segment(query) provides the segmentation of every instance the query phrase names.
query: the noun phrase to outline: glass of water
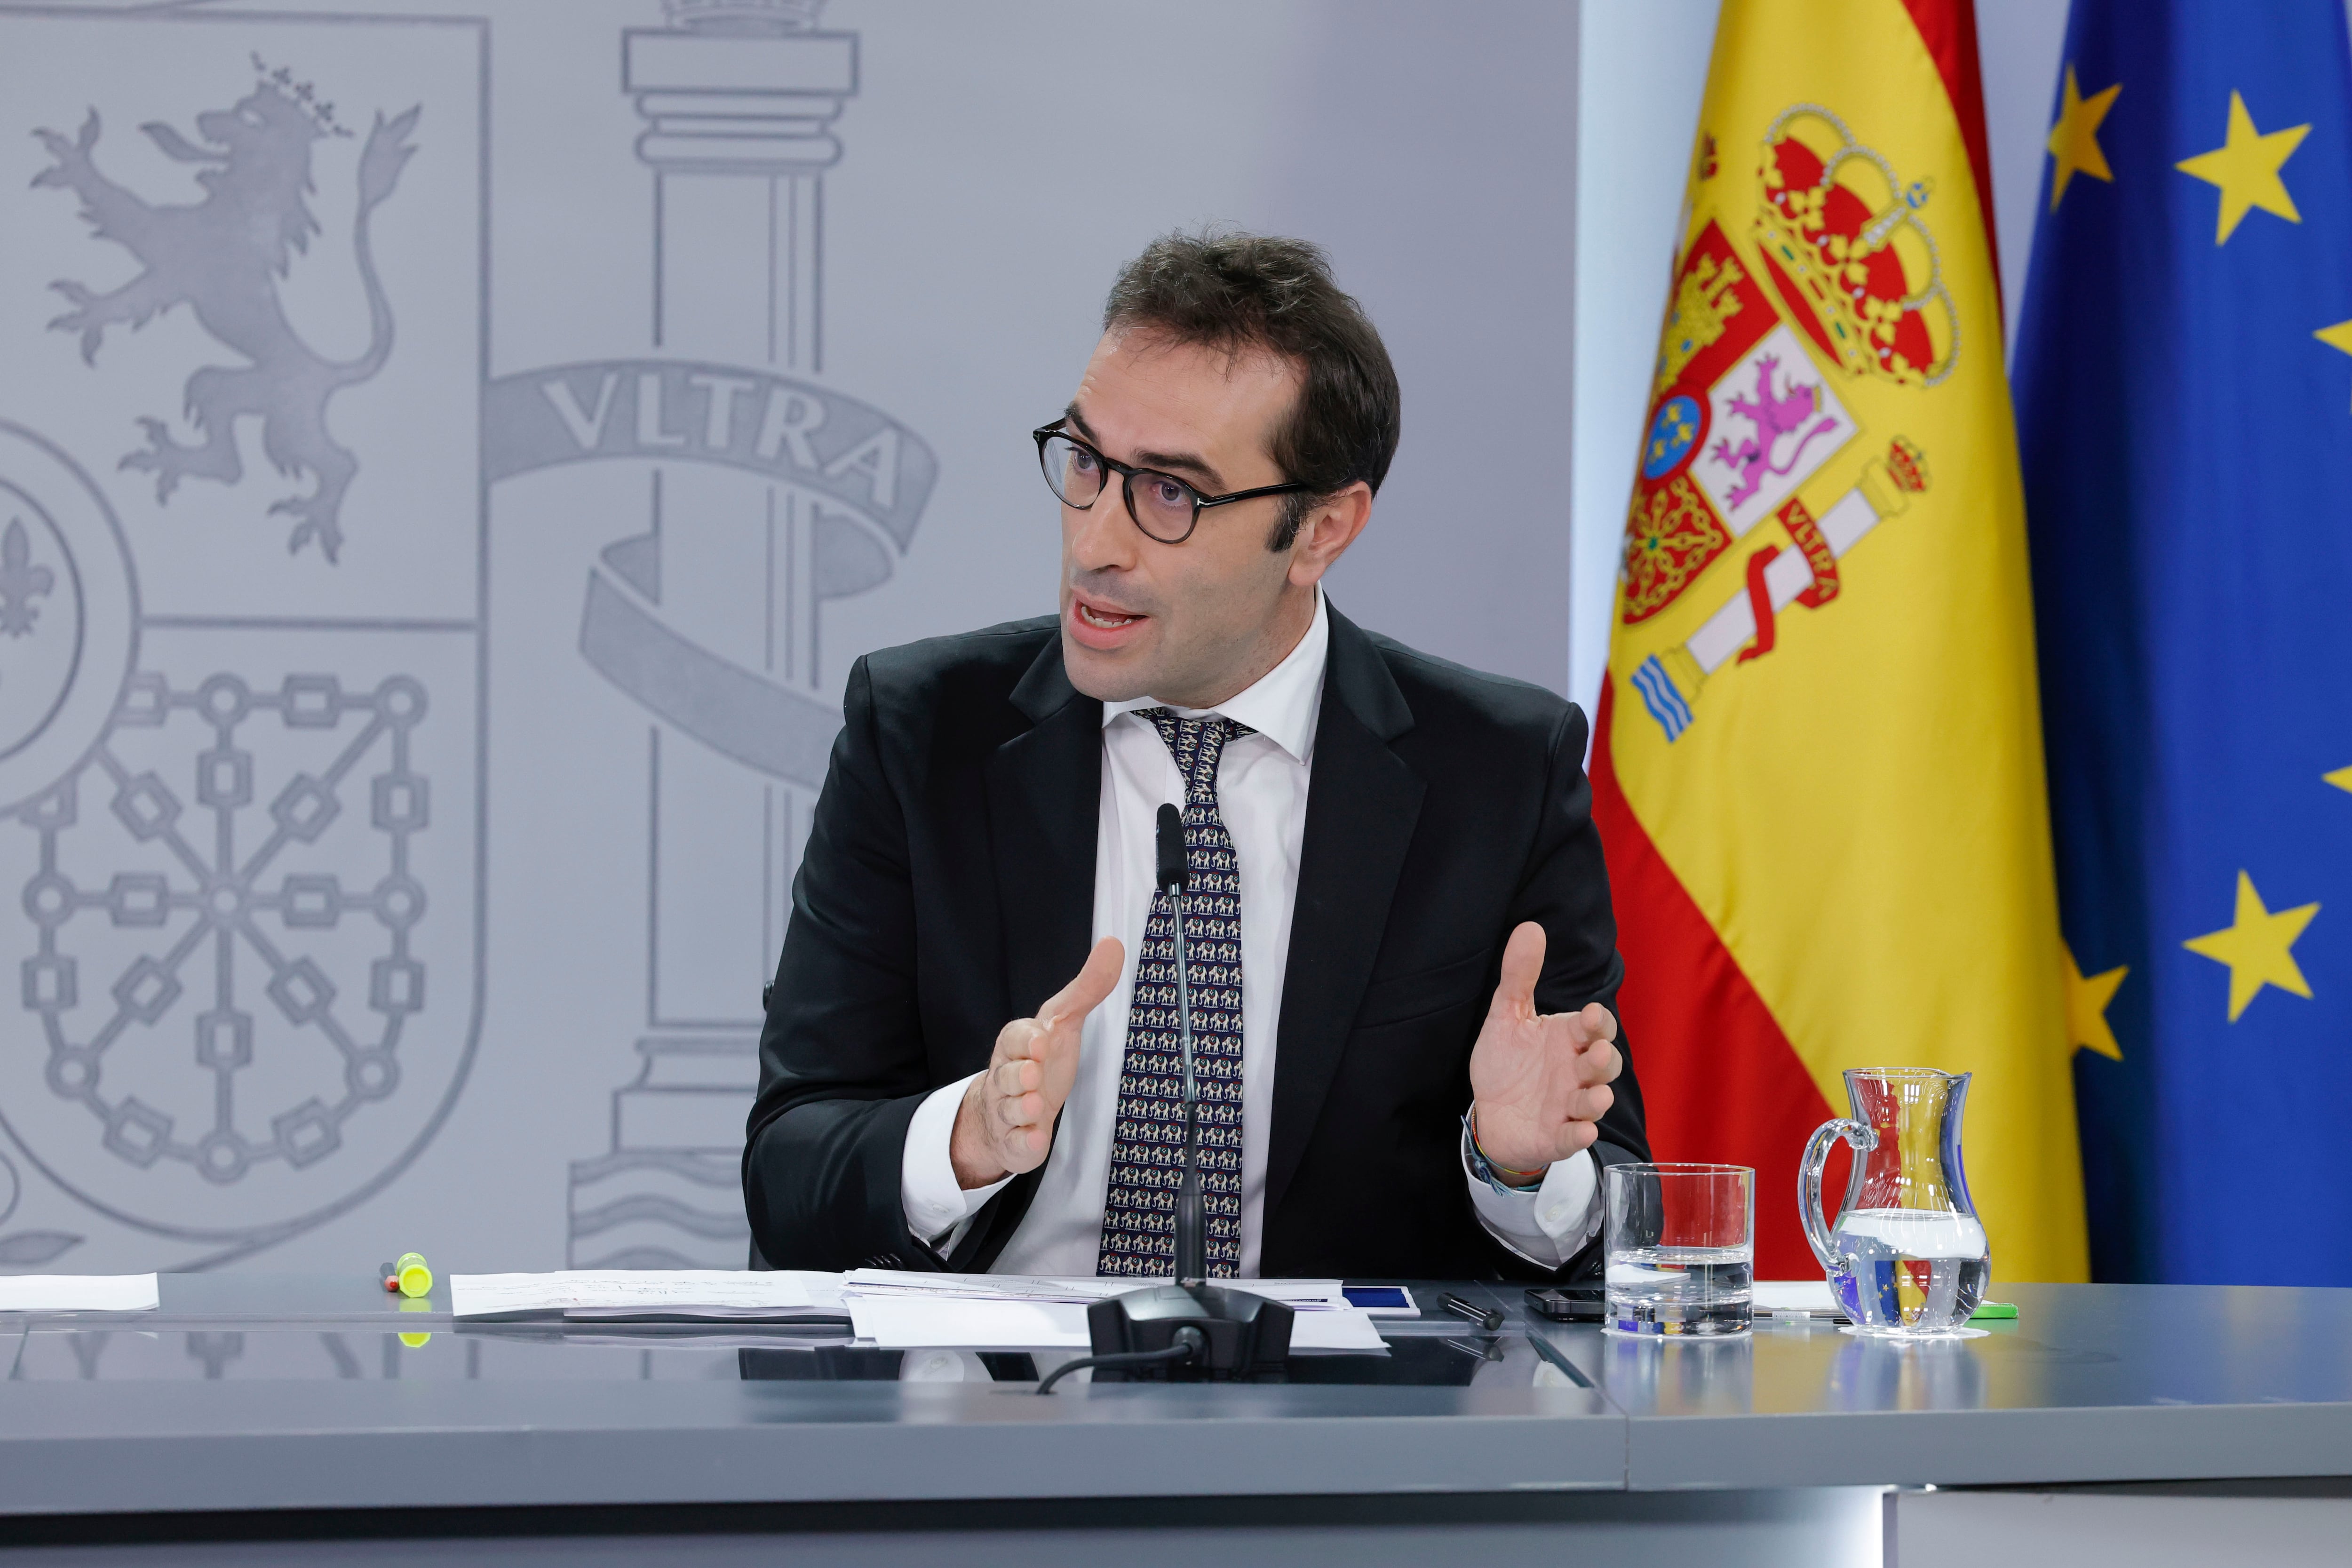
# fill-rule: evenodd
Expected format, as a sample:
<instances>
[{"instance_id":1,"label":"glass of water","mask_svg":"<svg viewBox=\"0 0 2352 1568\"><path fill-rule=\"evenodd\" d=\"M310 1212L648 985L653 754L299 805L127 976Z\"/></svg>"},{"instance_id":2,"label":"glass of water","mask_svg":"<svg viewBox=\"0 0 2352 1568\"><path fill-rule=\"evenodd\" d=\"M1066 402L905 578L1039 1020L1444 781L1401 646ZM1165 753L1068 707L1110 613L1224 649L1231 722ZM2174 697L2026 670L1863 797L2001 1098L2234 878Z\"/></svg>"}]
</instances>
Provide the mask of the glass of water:
<instances>
[{"instance_id":1,"label":"glass of water","mask_svg":"<svg viewBox=\"0 0 2352 1568\"><path fill-rule=\"evenodd\" d=\"M1752 1325L1753 1228L1753 1170L1743 1166L1696 1163L1629 1163L1606 1166L1602 1184L1607 1328L1612 1332L1638 1335L1730 1335L1748 1332Z\"/></svg>"}]
</instances>

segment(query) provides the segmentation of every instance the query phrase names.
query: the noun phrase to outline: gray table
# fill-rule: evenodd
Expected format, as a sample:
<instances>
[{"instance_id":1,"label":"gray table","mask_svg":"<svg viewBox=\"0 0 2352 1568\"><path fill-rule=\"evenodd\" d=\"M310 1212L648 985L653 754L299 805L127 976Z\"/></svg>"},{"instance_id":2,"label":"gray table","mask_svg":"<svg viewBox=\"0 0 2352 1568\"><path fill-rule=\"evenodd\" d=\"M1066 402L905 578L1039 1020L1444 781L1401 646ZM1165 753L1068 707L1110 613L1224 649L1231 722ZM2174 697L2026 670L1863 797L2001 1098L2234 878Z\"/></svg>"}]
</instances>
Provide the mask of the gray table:
<instances>
[{"instance_id":1,"label":"gray table","mask_svg":"<svg viewBox=\"0 0 2352 1568\"><path fill-rule=\"evenodd\" d=\"M1005 1363L954 1352L889 1357L776 1341L747 1361L735 1342L667 1331L589 1336L456 1326L439 1296L405 1312L366 1279L226 1274L164 1277L159 1311L121 1318L0 1318L0 1539L70 1558L209 1535L227 1560L253 1561L257 1542L308 1559L331 1540L411 1535L438 1562L562 1539L567 1563L642 1555L650 1531L671 1552L769 1560L782 1531L841 1562L888 1561L909 1531L959 1531L964 1558L1031 1563L1058 1555L1123 1563L1294 1555L1303 1528L1337 1561L1423 1561L1430 1550L1551 1551L1569 1531L1588 1563L1718 1547L1734 1531L1744 1561L1879 1561L1889 1487L2034 1486L2307 1478L2324 1492L2352 1475L2352 1290L2005 1286L2022 1315L1979 1339L1900 1348L1819 1327L1773 1327L1723 1343L1640 1342L1528 1319L1513 1288L1454 1287L1510 1309L1506 1332L1489 1339L1450 1319L1389 1324L1393 1357L1302 1366L1300 1377L1420 1379L1235 1386L1077 1384L1042 1400Z\"/></svg>"}]
</instances>

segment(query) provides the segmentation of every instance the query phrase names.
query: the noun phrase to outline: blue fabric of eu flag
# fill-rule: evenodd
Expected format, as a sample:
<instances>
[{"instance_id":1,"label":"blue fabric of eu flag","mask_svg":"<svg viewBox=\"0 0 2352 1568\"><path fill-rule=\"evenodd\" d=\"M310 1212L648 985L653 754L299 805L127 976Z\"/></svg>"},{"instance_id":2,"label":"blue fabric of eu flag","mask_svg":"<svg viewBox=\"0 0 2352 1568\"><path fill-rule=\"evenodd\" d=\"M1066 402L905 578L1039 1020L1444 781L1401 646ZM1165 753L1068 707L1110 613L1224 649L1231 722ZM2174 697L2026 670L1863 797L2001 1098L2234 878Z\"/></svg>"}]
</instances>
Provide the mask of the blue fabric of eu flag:
<instances>
[{"instance_id":1,"label":"blue fabric of eu flag","mask_svg":"<svg viewBox=\"0 0 2352 1568\"><path fill-rule=\"evenodd\" d=\"M2013 372L2032 544L2045 727L2093 1266L2102 1280L2352 1285L2352 61L2342 0L2078 0L2072 10Z\"/></svg>"}]
</instances>

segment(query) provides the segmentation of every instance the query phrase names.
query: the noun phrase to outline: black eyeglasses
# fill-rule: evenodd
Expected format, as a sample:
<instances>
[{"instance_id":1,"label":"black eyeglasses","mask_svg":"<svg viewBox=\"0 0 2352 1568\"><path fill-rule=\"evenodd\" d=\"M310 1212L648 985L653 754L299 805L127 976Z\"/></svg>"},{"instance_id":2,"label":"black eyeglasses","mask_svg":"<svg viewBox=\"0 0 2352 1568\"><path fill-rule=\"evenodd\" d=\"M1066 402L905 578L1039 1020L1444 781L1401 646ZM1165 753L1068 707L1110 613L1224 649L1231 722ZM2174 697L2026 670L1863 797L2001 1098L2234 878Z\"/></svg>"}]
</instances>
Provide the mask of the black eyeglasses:
<instances>
[{"instance_id":1,"label":"black eyeglasses","mask_svg":"<svg viewBox=\"0 0 2352 1568\"><path fill-rule=\"evenodd\" d=\"M1260 497L1309 491L1313 487L1298 482L1279 483L1221 495L1204 496L1186 482L1165 473L1134 468L1111 459L1064 431L1059 421L1032 432L1039 449L1041 466L1050 489L1064 504L1077 510L1089 510L1102 492L1108 473L1123 475L1123 492L1131 519L1149 538L1171 544L1184 542L1195 530L1201 510Z\"/></svg>"}]
</instances>

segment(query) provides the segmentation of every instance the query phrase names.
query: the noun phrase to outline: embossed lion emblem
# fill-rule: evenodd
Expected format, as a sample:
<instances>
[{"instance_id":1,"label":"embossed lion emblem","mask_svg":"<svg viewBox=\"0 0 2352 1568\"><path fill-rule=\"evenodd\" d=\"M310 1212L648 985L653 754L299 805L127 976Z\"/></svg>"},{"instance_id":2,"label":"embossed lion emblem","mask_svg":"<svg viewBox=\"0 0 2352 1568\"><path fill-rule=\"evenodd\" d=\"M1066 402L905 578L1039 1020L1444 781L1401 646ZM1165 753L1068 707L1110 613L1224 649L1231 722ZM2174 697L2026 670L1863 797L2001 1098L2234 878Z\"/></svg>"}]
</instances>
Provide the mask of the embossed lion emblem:
<instances>
[{"instance_id":1,"label":"embossed lion emblem","mask_svg":"<svg viewBox=\"0 0 2352 1568\"><path fill-rule=\"evenodd\" d=\"M185 415L201 441L182 445L161 417L140 419L148 445L123 458L121 467L153 472L159 500L167 500L183 479L195 476L234 485L243 473L233 426L243 416L260 418L263 451L283 476L315 479L310 492L282 499L269 510L296 517L289 552L315 540L331 563L341 546L339 510L360 464L330 433L325 417L334 393L378 374L393 349L394 319L371 252L370 222L415 150L407 140L420 115L416 107L387 121L379 112L360 157L353 247L370 315L370 342L360 357L341 363L323 358L305 342L284 312L278 282L320 227L308 206L314 142L350 132L334 123L331 109L281 68L230 109L197 116L198 145L162 122L140 127L169 158L206 166L195 175L205 198L192 205L154 205L105 176L93 161L101 124L94 108L73 140L46 130L36 132L56 163L35 178L35 185L72 189L95 236L128 248L144 268L132 281L104 294L67 279L52 284L74 307L49 325L79 335L83 359L91 364L108 326L136 327L183 303L215 340L248 362L241 365L205 365L190 375L184 393Z\"/></svg>"}]
</instances>

